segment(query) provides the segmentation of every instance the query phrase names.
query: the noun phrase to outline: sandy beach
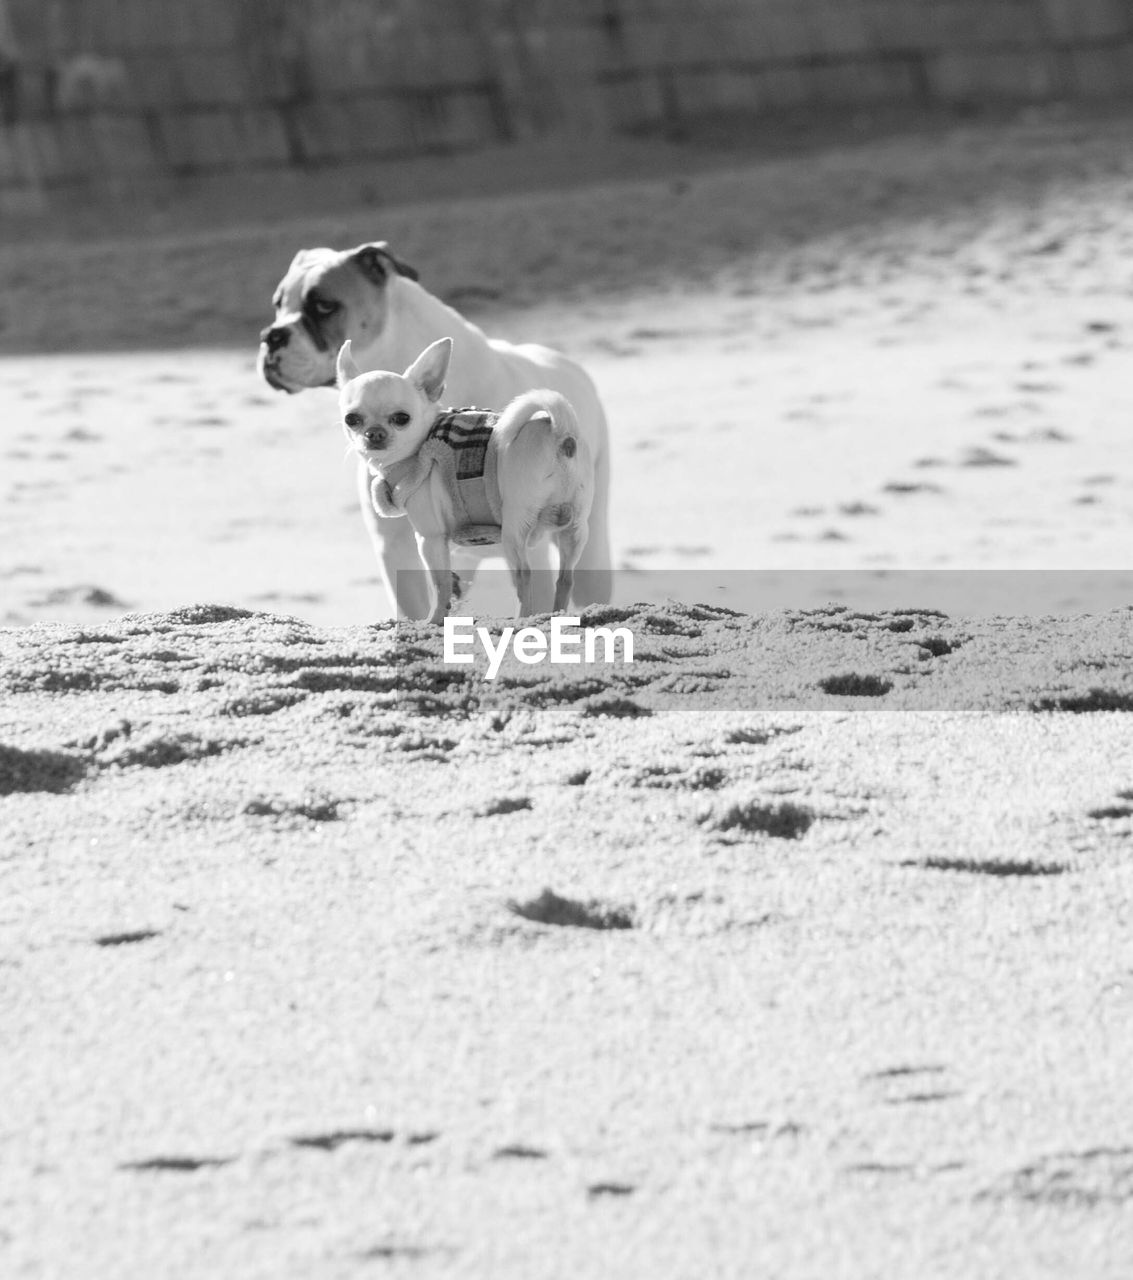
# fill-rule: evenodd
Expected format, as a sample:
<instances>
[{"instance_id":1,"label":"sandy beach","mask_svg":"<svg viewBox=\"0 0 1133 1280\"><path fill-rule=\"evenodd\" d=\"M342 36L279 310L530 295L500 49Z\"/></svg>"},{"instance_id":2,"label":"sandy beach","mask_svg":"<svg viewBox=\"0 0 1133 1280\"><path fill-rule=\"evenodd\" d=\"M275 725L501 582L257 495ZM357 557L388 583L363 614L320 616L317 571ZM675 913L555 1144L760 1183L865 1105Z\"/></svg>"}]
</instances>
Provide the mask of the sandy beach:
<instances>
[{"instance_id":1,"label":"sandy beach","mask_svg":"<svg viewBox=\"0 0 1133 1280\"><path fill-rule=\"evenodd\" d=\"M1133 322L1130 118L1047 112L665 171L652 150L625 179L366 207L212 226L153 225L142 238L22 239L0 247L0 1027L0 1272L17 1277L360 1277L375 1274L516 1277L1127 1277L1133 1251L1133 948L1129 927L1133 825L1133 496L1128 367ZM633 630L634 664L557 669L506 662L497 679L443 662L437 629L392 621L359 520L329 391L282 398L255 379L254 348L273 287L297 247L382 237L488 331L560 344L593 372L613 424L616 599L582 620ZM469 608L481 619L508 606L486 573Z\"/></svg>"}]
</instances>

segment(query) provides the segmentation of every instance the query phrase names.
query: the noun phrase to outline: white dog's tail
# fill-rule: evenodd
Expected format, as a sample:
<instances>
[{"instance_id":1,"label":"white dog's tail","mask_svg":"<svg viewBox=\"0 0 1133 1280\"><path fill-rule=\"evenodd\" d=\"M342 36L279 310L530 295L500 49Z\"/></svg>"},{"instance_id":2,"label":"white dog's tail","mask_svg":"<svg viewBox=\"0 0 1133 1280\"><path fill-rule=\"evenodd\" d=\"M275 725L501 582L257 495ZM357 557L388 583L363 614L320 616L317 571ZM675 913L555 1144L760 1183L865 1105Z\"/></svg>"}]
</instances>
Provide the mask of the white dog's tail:
<instances>
[{"instance_id":1,"label":"white dog's tail","mask_svg":"<svg viewBox=\"0 0 1133 1280\"><path fill-rule=\"evenodd\" d=\"M529 423L544 421L549 425L557 455L565 459L573 458L577 454L581 440L578 419L569 401L559 393L545 389L525 393L512 400L501 413L495 429L501 461L522 429Z\"/></svg>"},{"instance_id":2,"label":"white dog's tail","mask_svg":"<svg viewBox=\"0 0 1133 1280\"><path fill-rule=\"evenodd\" d=\"M504 526L527 529L585 529L593 497L593 451L570 402L558 392L542 389L520 395L503 409L495 429L498 452L501 493L506 508Z\"/></svg>"}]
</instances>

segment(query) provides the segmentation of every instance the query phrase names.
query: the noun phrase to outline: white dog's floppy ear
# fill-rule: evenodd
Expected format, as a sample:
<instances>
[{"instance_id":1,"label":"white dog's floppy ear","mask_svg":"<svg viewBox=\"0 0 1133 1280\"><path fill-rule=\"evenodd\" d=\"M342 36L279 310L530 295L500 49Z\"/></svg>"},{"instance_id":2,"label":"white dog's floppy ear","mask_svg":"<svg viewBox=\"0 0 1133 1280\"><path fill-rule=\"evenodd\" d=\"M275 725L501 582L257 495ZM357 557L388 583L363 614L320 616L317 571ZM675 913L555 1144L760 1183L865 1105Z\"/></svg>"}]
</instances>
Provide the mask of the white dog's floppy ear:
<instances>
[{"instance_id":1,"label":"white dog's floppy ear","mask_svg":"<svg viewBox=\"0 0 1133 1280\"><path fill-rule=\"evenodd\" d=\"M352 357L351 341L348 339L339 350L336 363L337 382L340 387L360 375L361 371Z\"/></svg>"},{"instance_id":2,"label":"white dog's floppy ear","mask_svg":"<svg viewBox=\"0 0 1133 1280\"><path fill-rule=\"evenodd\" d=\"M453 347L452 338L446 337L431 344L405 371L405 378L417 385L429 401L438 401L443 393Z\"/></svg>"},{"instance_id":3,"label":"white dog's floppy ear","mask_svg":"<svg viewBox=\"0 0 1133 1280\"><path fill-rule=\"evenodd\" d=\"M384 240L359 246L350 252L349 259L356 264L366 277L377 284L385 283L390 267L400 275L415 281L419 278L416 270L395 255Z\"/></svg>"}]
</instances>

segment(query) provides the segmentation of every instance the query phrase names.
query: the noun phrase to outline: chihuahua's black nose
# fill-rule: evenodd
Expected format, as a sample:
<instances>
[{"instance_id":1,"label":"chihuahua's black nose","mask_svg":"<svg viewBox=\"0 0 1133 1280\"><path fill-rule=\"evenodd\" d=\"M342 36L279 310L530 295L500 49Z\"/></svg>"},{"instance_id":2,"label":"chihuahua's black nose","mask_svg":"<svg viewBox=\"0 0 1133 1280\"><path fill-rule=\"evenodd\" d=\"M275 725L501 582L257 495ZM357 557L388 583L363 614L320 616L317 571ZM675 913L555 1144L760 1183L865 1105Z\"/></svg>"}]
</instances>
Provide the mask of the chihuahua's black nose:
<instances>
[{"instance_id":1,"label":"chihuahua's black nose","mask_svg":"<svg viewBox=\"0 0 1133 1280\"><path fill-rule=\"evenodd\" d=\"M387 434L384 429L378 428L368 430L364 434L364 440L367 447L371 449L380 449L384 448L387 442Z\"/></svg>"},{"instance_id":2,"label":"chihuahua's black nose","mask_svg":"<svg viewBox=\"0 0 1133 1280\"><path fill-rule=\"evenodd\" d=\"M269 326L262 331L260 336L270 354L287 345L289 338L289 330L285 328L276 326Z\"/></svg>"}]
</instances>

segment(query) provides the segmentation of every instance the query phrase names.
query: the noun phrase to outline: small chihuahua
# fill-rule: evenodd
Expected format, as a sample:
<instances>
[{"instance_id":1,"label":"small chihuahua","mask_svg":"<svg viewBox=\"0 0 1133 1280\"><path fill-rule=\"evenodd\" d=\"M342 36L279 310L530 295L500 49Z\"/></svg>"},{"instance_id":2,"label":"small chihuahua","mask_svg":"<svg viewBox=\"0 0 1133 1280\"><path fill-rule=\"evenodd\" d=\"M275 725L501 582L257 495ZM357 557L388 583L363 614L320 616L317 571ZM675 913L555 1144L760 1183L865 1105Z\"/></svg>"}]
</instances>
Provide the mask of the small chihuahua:
<instances>
[{"instance_id":1,"label":"small chihuahua","mask_svg":"<svg viewBox=\"0 0 1133 1280\"><path fill-rule=\"evenodd\" d=\"M537 390L517 397L499 413L473 409L443 410L439 407L454 345L447 336L427 347L403 373L359 371L347 340L336 358L340 411L346 437L373 474L370 497L381 516L408 516L433 585L430 621L441 622L449 610L453 579L450 566L450 544L481 546L501 543L517 593L519 618L535 612L529 550L548 533L560 554L553 607L557 613L568 607L576 564L586 542L595 485L593 443L587 439L569 402L555 391Z\"/></svg>"}]
</instances>

